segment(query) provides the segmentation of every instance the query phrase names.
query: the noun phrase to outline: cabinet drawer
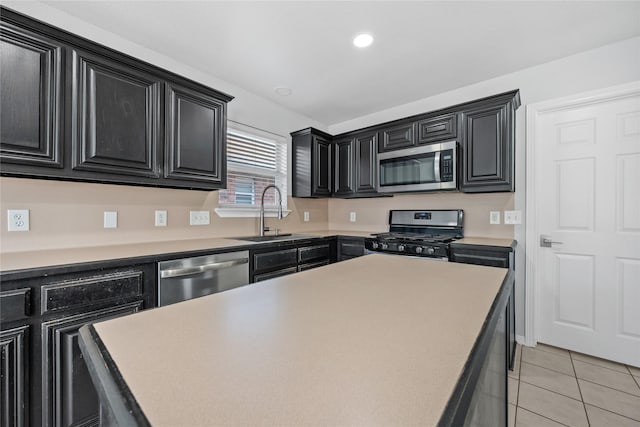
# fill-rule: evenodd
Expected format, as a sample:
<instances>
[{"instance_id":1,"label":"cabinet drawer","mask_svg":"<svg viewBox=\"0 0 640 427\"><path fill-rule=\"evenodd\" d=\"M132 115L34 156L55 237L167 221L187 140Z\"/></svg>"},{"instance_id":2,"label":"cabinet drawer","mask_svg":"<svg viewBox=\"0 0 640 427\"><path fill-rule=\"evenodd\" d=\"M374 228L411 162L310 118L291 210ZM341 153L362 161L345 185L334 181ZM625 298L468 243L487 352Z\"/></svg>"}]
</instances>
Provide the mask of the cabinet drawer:
<instances>
[{"instance_id":1,"label":"cabinet drawer","mask_svg":"<svg viewBox=\"0 0 640 427\"><path fill-rule=\"evenodd\" d=\"M415 123L408 123L384 129L380 133L378 152L390 151L415 145Z\"/></svg>"},{"instance_id":2,"label":"cabinet drawer","mask_svg":"<svg viewBox=\"0 0 640 427\"><path fill-rule=\"evenodd\" d=\"M451 254L451 261L455 262L496 267L508 268L510 264L510 252L508 252L474 249L452 249Z\"/></svg>"},{"instance_id":3,"label":"cabinet drawer","mask_svg":"<svg viewBox=\"0 0 640 427\"><path fill-rule=\"evenodd\" d=\"M298 266L298 271L303 271L323 266L329 264L329 260L322 260L324 261L320 261L311 263L303 264Z\"/></svg>"},{"instance_id":4,"label":"cabinet drawer","mask_svg":"<svg viewBox=\"0 0 640 427\"><path fill-rule=\"evenodd\" d=\"M418 122L418 144L426 144L446 139L455 139L457 132L457 114L448 114L446 115L438 116L425 119Z\"/></svg>"},{"instance_id":5,"label":"cabinet drawer","mask_svg":"<svg viewBox=\"0 0 640 427\"><path fill-rule=\"evenodd\" d=\"M4 291L0 292L0 322L8 322L25 318L31 314L30 293L30 288L22 288L20 289Z\"/></svg>"},{"instance_id":6,"label":"cabinet drawer","mask_svg":"<svg viewBox=\"0 0 640 427\"><path fill-rule=\"evenodd\" d=\"M76 308L101 305L116 301L139 296L143 294L144 272L129 269L128 271L119 271L76 279L66 280L45 285L41 289L41 314L43 314Z\"/></svg>"},{"instance_id":7,"label":"cabinet drawer","mask_svg":"<svg viewBox=\"0 0 640 427\"><path fill-rule=\"evenodd\" d=\"M329 244L320 245L304 247L299 248L298 257L298 263L305 263L316 260L323 259L328 259L330 255L330 249Z\"/></svg>"},{"instance_id":8,"label":"cabinet drawer","mask_svg":"<svg viewBox=\"0 0 640 427\"><path fill-rule=\"evenodd\" d=\"M298 271L298 267L291 267L289 268L283 269L267 273L259 274L254 276L254 283L257 282L283 276L294 273Z\"/></svg>"},{"instance_id":9,"label":"cabinet drawer","mask_svg":"<svg viewBox=\"0 0 640 427\"><path fill-rule=\"evenodd\" d=\"M254 272L257 273L280 268L291 267L297 267L298 248L292 248L290 249L254 254Z\"/></svg>"},{"instance_id":10,"label":"cabinet drawer","mask_svg":"<svg viewBox=\"0 0 640 427\"><path fill-rule=\"evenodd\" d=\"M354 257L361 256L365 254L365 250L364 243L352 242L339 242L339 253L341 257Z\"/></svg>"}]
</instances>

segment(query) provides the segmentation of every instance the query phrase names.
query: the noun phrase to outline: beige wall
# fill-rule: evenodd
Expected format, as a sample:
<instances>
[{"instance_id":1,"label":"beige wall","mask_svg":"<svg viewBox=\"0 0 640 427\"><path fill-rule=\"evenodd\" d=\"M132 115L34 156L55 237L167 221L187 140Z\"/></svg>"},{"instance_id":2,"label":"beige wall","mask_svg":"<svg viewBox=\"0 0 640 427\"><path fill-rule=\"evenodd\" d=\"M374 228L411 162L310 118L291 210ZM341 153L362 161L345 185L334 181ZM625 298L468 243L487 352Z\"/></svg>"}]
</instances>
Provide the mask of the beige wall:
<instances>
[{"instance_id":1,"label":"beige wall","mask_svg":"<svg viewBox=\"0 0 640 427\"><path fill-rule=\"evenodd\" d=\"M0 211L1 228L0 237L0 252L9 252L147 242L198 238L252 235L258 233L258 218L220 218L212 211L217 207L218 192L209 192L112 185L9 178L2 177L0 181ZM328 224L326 199L288 199L288 208L294 212L280 222L274 218L267 218L266 223L287 232L326 229ZM30 209L30 232L7 232L7 209ZM211 224L207 226L189 226L189 210L210 210ZM103 213L106 209L118 211L118 229L103 229ZM154 213L156 209L168 210L168 227L154 227ZM310 211L310 222L303 222L303 211Z\"/></svg>"},{"instance_id":2,"label":"beige wall","mask_svg":"<svg viewBox=\"0 0 640 427\"><path fill-rule=\"evenodd\" d=\"M463 209L465 213L464 219L465 235L500 238L513 238L514 225L489 225L489 212L493 210L500 211L513 209L514 201L514 193L506 193L474 194L456 193L424 193L416 194L398 195L388 198L354 199L332 199L328 201L329 217L329 225L330 229L346 230L385 231L388 227L388 214L390 209ZM356 212L356 223L349 221L350 212Z\"/></svg>"}]
</instances>

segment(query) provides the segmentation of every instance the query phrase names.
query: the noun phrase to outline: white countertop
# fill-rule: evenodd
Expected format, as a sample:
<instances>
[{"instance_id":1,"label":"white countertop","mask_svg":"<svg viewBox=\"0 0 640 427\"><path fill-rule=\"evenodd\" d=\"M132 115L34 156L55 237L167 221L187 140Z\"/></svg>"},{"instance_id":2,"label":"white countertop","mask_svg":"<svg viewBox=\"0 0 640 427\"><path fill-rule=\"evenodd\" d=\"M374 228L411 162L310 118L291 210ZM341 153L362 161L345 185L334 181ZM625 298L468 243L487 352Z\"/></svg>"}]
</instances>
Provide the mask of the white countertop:
<instances>
[{"instance_id":1,"label":"white countertop","mask_svg":"<svg viewBox=\"0 0 640 427\"><path fill-rule=\"evenodd\" d=\"M495 298L507 273L505 269L381 255L370 255L359 258L96 324L95 329L144 413L153 426L195 426L214 425L237 426L274 425L296 426L307 425L346 426L435 425L439 420Z\"/></svg>"}]
</instances>

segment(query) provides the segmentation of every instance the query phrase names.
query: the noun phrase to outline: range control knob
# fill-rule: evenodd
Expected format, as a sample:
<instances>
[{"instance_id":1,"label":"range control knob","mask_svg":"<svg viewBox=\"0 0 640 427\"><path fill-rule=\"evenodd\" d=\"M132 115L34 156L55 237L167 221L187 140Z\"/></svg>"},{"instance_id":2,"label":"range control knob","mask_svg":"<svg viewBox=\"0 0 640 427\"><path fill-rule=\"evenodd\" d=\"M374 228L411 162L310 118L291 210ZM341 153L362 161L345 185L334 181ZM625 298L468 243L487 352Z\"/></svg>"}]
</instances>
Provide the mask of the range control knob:
<instances>
[{"instance_id":1,"label":"range control knob","mask_svg":"<svg viewBox=\"0 0 640 427\"><path fill-rule=\"evenodd\" d=\"M398 246L398 251L401 252L405 251L405 246L401 244L401 245Z\"/></svg>"},{"instance_id":2,"label":"range control knob","mask_svg":"<svg viewBox=\"0 0 640 427\"><path fill-rule=\"evenodd\" d=\"M381 249L385 250L388 249L388 244L384 243L381 244Z\"/></svg>"},{"instance_id":3,"label":"range control knob","mask_svg":"<svg viewBox=\"0 0 640 427\"><path fill-rule=\"evenodd\" d=\"M418 254L421 254L423 251L423 247L418 246L418 247L415 248L415 252Z\"/></svg>"},{"instance_id":4,"label":"range control knob","mask_svg":"<svg viewBox=\"0 0 640 427\"><path fill-rule=\"evenodd\" d=\"M377 242L372 242L372 249L378 249L379 245Z\"/></svg>"},{"instance_id":5,"label":"range control knob","mask_svg":"<svg viewBox=\"0 0 640 427\"><path fill-rule=\"evenodd\" d=\"M428 247L426 251L428 253L426 254L433 255L435 251L436 250L432 247Z\"/></svg>"}]
</instances>

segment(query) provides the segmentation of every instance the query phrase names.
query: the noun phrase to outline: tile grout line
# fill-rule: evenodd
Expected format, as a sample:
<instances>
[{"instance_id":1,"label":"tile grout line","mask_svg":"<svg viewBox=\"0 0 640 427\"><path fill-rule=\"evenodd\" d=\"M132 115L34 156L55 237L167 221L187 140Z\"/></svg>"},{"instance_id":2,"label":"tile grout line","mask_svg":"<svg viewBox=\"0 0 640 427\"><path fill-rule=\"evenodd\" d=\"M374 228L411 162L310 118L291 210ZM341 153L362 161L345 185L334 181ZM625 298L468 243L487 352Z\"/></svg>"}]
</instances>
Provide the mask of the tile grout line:
<instances>
[{"instance_id":1,"label":"tile grout line","mask_svg":"<svg viewBox=\"0 0 640 427\"><path fill-rule=\"evenodd\" d=\"M524 383L530 386L532 386L552 393L557 394L560 396L565 397L580 403L584 403L584 401L580 399L576 399L575 397L568 396L562 393L543 387L539 385L533 384L529 382L525 381L521 381Z\"/></svg>"},{"instance_id":2,"label":"tile grout line","mask_svg":"<svg viewBox=\"0 0 640 427\"><path fill-rule=\"evenodd\" d=\"M523 409L534 414L551 421L560 425L570 427L570 426L566 424L549 417L545 415L540 414L530 409L524 407L520 407Z\"/></svg>"},{"instance_id":3,"label":"tile grout line","mask_svg":"<svg viewBox=\"0 0 640 427\"><path fill-rule=\"evenodd\" d=\"M624 365L631 376L633 380L640 389L640 379L636 378L633 374L629 366L630 365Z\"/></svg>"},{"instance_id":4,"label":"tile grout line","mask_svg":"<svg viewBox=\"0 0 640 427\"><path fill-rule=\"evenodd\" d=\"M612 414L631 420L636 422L640 422L640 419L637 419L629 417L629 416L618 413L605 408L603 408L595 404L589 403L587 403L591 406L599 409Z\"/></svg>"},{"instance_id":5,"label":"tile grout line","mask_svg":"<svg viewBox=\"0 0 640 427\"><path fill-rule=\"evenodd\" d=\"M576 361L594 366L612 371L620 373L624 373L619 370L604 366L588 361L577 359L575 359ZM630 371L626 365L618 363L618 362L609 361L609 362L616 363L622 366L632 375ZM573 362L573 360L574 360L572 356L570 356ZM570 355L574 353L570 352ZM605 359L601 359L605 361L607 360Z\"/></svg>"},{"instance_id":6,"label":"tile grout line","mask_svg":"<svg viewBox=\"0 0 640 427\"><path fill-rule=\"evenodd\" d=\"M521 361L521 363L526 363L537 367L546 369L552 371L556 373L565 374L563 375L571 376L571 375L566 373L566 372L559 371L559 370L536 364L529 361ZM573 363L572 365L572 370L573 368ZM575 375L575 371L574 369L574 373Z\"/></svg>"},{"instance_id":7,"label":"tile grout line","mask_svg":"<svg viewBox=\"0 0 640 427\"><path fill-rule=\"evenodd\" d=\"M592 384L612 390L640 399L640 395L633 394L616 388L601 384L587 379L575 377L578 379ZM579 381L578 384L579 386Z\"/></svg>"},{"instance_id":8,"label":"tile grout line","mask_svg":"<svg viewBox=\"0 0 640 427\"><path fill-rule=\"evenodd\" d=\"M591 422L590 422L588 413L586 409L586 405L584 401L584 399L578 379L574 364L573 359L571 352L569 352L569 354L576 381L580 395L581 399L581 402L583 406L583 410L584 410L588 425L591 426Z\"/></svg>"}]
</instances>

